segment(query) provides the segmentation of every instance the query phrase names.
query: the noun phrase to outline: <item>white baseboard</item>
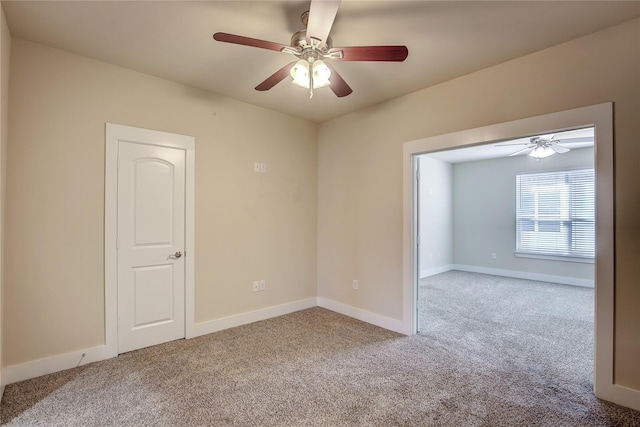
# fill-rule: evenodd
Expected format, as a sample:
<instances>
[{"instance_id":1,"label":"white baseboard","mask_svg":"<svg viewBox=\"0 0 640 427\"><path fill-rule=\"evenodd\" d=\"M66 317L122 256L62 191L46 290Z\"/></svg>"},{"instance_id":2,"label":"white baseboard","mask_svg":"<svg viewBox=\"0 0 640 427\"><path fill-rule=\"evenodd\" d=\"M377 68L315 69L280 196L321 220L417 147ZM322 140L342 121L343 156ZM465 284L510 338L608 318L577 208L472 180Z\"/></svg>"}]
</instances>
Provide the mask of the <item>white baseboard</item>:
<instances>
[{"instance_id":1,"label":"white baseboard","mask_svg":"<svg viewBox=\"0 0 640 427\"><path fill-rule=\"evenodd\" d=\"M9 384L73 368L82 365L111 358L117 356L104 345L100 345L92 348L49 357L16 365L6 366L4 373L4 384Z\"/></svg>"},{"instance_id":2,"label":"white baseboard","mask_svg":"<svg viewBox=\"0 0 640 427\"><path fill-rule=\"evenodd\" d=\"M317 299L314 297L293 302L244 313L200 323L196 323L193 328L192 335L186 338L191 338L208 334L230 328L268 319L317 306Z\"/></svg>"},{"instance_id":3,"label":"white baseboard","mask_svg":"<svg viewBox=\"0 0 640 427\"><path fill-rule=\"evenodd\" d=\"M75 351L6 367L2 379L3 384L2 391L5 385L61 371L94 362L108 359L117 356L117 351L110 349L105 345L101 345L92 348ZM246 313L194 325L194 335L187 337L187 339L236 326L270 318L317 306L316 298L307 299Z\"/></svg>"},{"instance_id":4,"label":"white baseboard","mask_svg":"<svg viewBox=\"0 0 640 427\"><path fill-rule=\"evenodd\" d=\"M492 275L509 277L530 280L549 282L584 287L594 288L594 281L591 279L584 279L565 276L560 276L536 273L497 269L484 267L465 265L454 264L452 269L462 271L479 273Z\"/></svg>"},{"instance_id":5,"label":"white baseboard","mask_svg":"<svg viewBox=\"0 0 640 427\"><path fill-rule=\"evenodd\" d=\"M640 411L640 390L636 390L623 386L615 384L607 385L601 387L597 387L599 391L596 395L598 398L612 402L635 410Z\"/></svg>"},{"instance_id":6,"label":"white baseboard","mask_svg":"<svg viewBox=\"0 0 640 427\"><path fill-rule=\"evenodd\" d=\"M383 328L404 334L408 334L402 321L357 308L328 299L313 297L306 299L231 316L195 324L191 335L186 338L191 338L254 322L260 321L302 310L318 306L364 321ZM94 362L108 359L117 356L117 350L110 349L105 344L91 348L75 351L6 367L2 379L5 385L61 371Z\"/></svg>"},{"instance_id":7,"label":"white baseboard","mask_svg":"<svg viewBox=\"0 0 640 427\"><path fill-rule=\"evenodd\" d=\"M403 334L408 335L406 328L402 320L395 319L341 303L326 298L318 297L318 306L374 325L389 330Z\"/></svg>"},{"instance_id":8,"label":"white baseboard","mask_svg":"<svg viewBox=\"0 0 640 427\"><path fill-rule=\"evenodd\" d=\"M446 264L448 265L444 265L428 269L422 270L420 272L420 278L424 278L432 276L438 274L450 271L454 269L454 265L452 264Z\"/></svg>"}]
</instances>

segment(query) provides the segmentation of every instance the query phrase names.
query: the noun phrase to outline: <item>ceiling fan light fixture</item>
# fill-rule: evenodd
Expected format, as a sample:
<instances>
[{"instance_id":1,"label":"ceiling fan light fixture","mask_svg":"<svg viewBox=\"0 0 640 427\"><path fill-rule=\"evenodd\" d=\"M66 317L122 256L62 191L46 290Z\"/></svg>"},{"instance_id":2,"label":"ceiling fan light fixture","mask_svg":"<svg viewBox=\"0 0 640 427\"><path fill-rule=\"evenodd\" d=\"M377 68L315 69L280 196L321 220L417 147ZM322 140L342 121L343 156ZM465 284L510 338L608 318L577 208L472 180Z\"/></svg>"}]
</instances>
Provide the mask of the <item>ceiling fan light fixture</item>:
<instances>
[{"instance_id":1,"label":"ceiling fan light fixture","mask_svg":"<svg viewBox=\"0 0 640 427\"><path fill-rule=\"evenodd\" d=\"M291 68L290 73L293 83L298 86L305 88L310 88L310 77L309 73L310 65L309 60L301 59ZM331 71L327 65L321 60L315 60L311 66L313 74L313 88L320 88L328 86L330 82Z\"/></svg>"},{"instance_id":2,"label":"ceiling fan light fixture","mask_svg":"<svg viewBox=\"0 0 640 427\"><path fill-rule=\"evenodd\" d=\"M292 82L300 87L309 88L309 65L307 61L301 58L291 69L290 74L292 78Z\"/></svg>"},{"instance_id":3,"label":"ceiling fan light fixture","mask_svg":"<svg viewBox=\"0 0 640 427\"><path fill-rule=\"evenodd\" d=\"M529 156L539 159L545 158L555 154L555 151L550 147L537 145L529 154Z\"/></svg>"},{"instance_id":4,"label":"ceiling fan light fixture","mask_svg":"<svg viewBox=\"0 0 640 427\"><path fill-rule=\"evenodd\" d=\"M319 88L328 86L330 83L331 70L329 68L322 60L317 60L313 62L313 88Z\"/></svg>"}]
</instances>

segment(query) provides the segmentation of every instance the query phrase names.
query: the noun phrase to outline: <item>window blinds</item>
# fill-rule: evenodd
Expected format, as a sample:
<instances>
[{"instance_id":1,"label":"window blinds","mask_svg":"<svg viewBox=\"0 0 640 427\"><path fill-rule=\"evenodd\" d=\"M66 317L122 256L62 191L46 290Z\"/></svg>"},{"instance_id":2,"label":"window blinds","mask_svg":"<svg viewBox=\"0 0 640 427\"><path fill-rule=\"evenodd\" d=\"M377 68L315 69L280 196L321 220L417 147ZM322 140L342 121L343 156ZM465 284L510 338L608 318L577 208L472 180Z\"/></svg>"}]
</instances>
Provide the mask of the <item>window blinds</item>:
<instances>
[{"instance_id":1,"label":"window blinds","mask_svg":"<svg viewBox=\"0 0 640 427\"><path fill-rule=\"evenodd\" d=\"M516 176L516 252L528 254L588 258L593 258L595 254L595 196L594 169L584 169L537 173L520 174Z\"/></svg>"}]
</instances>

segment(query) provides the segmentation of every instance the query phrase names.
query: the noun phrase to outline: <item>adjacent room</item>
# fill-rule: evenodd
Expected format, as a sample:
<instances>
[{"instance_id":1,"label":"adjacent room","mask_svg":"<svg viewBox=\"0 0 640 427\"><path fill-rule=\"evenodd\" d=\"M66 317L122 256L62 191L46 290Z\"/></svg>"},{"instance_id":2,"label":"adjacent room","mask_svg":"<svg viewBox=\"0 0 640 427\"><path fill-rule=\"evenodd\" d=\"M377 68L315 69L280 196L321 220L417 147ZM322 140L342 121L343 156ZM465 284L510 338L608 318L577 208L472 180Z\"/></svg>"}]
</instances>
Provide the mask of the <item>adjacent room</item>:
<instances>
[{"instance_id":1,"label":"adjacent room","mask_svg":"<svg viewBox=\"0 0 640 427\"><path fill-rule=\"evenodd\" d=\"M516 425L634 425L640 422L640 289L638 285L640 148L640 1L509 2L389 1L0 1L0 422L10 425ZM562 302L572 298L540 287L550 282L583 292L590 331L577 333L578 320L565 318L566 330L528 323L532 303L506 305L551 354L556 345L543 345L554 334L586 335L575 343L595 361L565 357L560 365L535 368L544 356L512 360L499 351L497 336L458 325L469 352L429 336L429 329L448 324L429 321L429 310L415 311L416 296L438 278L451 273L518 279L555 296L548 318L563 319ZM412 231L412 157L422 154L421 171L427 193L425 231L418 251ZM595 169L595 216L589 224L587 204L576 206L573 195L587 188L578 172ZM477 149L489 141L502 157L461 161L439 157L454 148ZM559 133L592 128L595 148L573 145ZM551 156L535 161L532 137L548 140L538 148ZM485 358L472 350L495 343L496 354ZM590 373L571 382L576 365ZM572 262L560 261L570 245Z\"/></svg>"},{"instance_id":2,"label":"adjacent room","mask_svg":"<svg viewBox=\"0 0 640 427\"><path fill-rule=\"evenodd\" d=\"M418 332L462 357L477 358L502 367L502 375L512 371L512 365L528 366L527 375L538 376L545 371L565 372L565 384L588 384L593 380L595 203L593 132L591 128L424 154L416 157L419 245L418 243L419 277L417 286Z\"/></svg>"}]
</instances>

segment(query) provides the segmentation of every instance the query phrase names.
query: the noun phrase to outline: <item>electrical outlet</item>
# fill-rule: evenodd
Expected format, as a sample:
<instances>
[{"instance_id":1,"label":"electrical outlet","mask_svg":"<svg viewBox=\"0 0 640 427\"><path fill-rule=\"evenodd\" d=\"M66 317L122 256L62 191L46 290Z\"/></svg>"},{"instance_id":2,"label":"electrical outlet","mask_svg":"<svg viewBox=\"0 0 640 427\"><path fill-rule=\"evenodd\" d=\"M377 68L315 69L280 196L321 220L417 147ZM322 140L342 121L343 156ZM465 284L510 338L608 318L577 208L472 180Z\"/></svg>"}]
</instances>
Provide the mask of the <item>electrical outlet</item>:
<instances>
[{"instance_id":1,"label":"electrical outlet","mask_svg":"<svg viewBox=\"0 0 640 427\"><path fill-rule=\"evenodd\" d=\"M259 283L259 289L260 291L264 291L266 288L266 280L260 280Z\"/></svg>"},{"instance_id":2,"label":"electrical outlet","mask_svg":"<svg viewBox=\"0 0 640 427\"><path fill-rule=\"evenodd\" d=\"M266 163L260 163L260 172L265 173L267 172L267 167Z\"/></svg>"},{"instance_id":3,"label":"electrical outlet","mask_svg":"<svg viewBox=\"0 0 640 427\"><path fill-rule=\"evenodd\" d=\"M354 278L352 286L354 290L358 290L359 288L359 284L358 280L355 280Z\"/></svg>"},{"instance_id":4,"label":"electrical outlet","mask_svg":"<svg viewBox=\"0 0 640 427\"><path fill-rule=\"evenodd\" d=\"M497 260L497 255L496 253L492 253L491 255L491 259L495 260L496 258Z\"/></svg>"},{"instance_id":5,"label":"electrical outlet","mask_svg":"<svg viewBox=\"0 0 640 427\"><path fill-rule=\"evenodd\" d=\"M253 292L258 292L260 289L260 282L258 281L254 281L252 287Z\"/></svg>"},{"instance_id":6,"label":"electrical outlet","mask_svg":"<svg viewBox=\"0 0 640 427\"><path fill-rule=\"evenodd\" d=\"M257 162L254 162L254 172L259 172L257 173L261 172L261 163Z\"/></svg>"}]
</instances>

